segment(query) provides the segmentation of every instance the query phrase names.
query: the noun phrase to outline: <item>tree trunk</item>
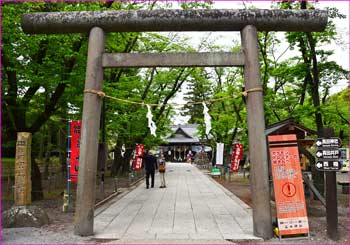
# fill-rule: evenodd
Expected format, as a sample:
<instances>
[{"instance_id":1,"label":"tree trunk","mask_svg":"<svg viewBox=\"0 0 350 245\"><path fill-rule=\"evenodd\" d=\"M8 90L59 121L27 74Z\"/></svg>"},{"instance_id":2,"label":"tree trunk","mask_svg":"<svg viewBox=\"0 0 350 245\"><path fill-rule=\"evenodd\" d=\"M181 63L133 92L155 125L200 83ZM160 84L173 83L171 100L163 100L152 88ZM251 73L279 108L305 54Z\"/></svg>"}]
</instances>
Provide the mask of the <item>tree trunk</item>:
<instances>
[{"instance_id":1,"label":"tree trunk","mask_svg":"<svg viewBox=\"0 0 350 245\"><path fill-rule=\"evenodd\" d=\"M61 166L61 170L62 176L65 176L67 173L67 140L65 136L67 131L67 124L63 118L61 121L61 122L63 126L59 129L58 136L58 141L59 155L59 159ZM63 115L65 115L64 113Z\"/></svg>"},{"instance_id":2,"label":"tree trunk","mask_svg":"<svg viewBox=\"0 0 350 245\"><path fill-rule=\"evenodd\" d=\"M42 132L45 130L45 126L43 126L39 132L40 134L40 139L39 148L38 159L42 160L44 158L45 138L45 134Z\"/></svg>"},{"instance_id":3,"label":"tree trunk","mask_svg":"<svg viewBox=\"0 0 350 245\"><path fill-rule=\"evenodd\" d=\"M133 149L129 148L130 149L126 149L124 156L124 158L122 158L121 174L124 175L128 173L129 173L130 169L130 160L132 156L131 155L133 151Z\"/></svg>"},{"instance_id":4,"label":"tree trunk","mask_svg":"<svg viewBox=\"0 0 350 245\"><path fill-rule=\"evenodd\" d=\"M320 98L318 88L319 90L319 72L317 64L317 59L315 49L315 43L311 33L306 33L311 50L312 61L312 65L313 83L311 84L312 90L312 96L313 102L315 109L315 120L317 128L318 136L321 137L323 125L322 115L320 109ZM316 188L323 194L324 192L324 176L323 172L322 172L315 170L312 173Z\"/></svg>"},{"instance_id":5,"label":"tree trunk","mask_svg":"<svg viewBox=\"0 0 350 245\"><path fill-rule=\"evenodd\" d=\"M40 170L35 160L35 157L33 152L32 151L31 160L31 173L32 191L31 195L32 197L32 201L41 200L44 198L41 180L41 175Z\"/></svg>"},{"instance_id":6,"label":"tree trunk","mask_svg":"<svg viewBox=\"0 0 350 245\"><path fill-rule=\"evenodd\" d=\"M47 139L46 150L44 160L44 169L43 178L46 179L48 178L49 174L50 157L51 149L51 143L52 133L51 135L52 129L51 131L51 126L48 122L47 124Z\"/></svg>"},{"instance_id":7,"label":"tree trunk","mask_svg":"<svg viewBox=\"0 0 350 245\"><path fill-rule=\"evenodd\" d=\"M114 150L114 157L113 162L111 168L111 174L112 176L116 176L117 175L120 163L118 160L118 151L121 151L116 147Z\"/></svg>"}]
</instances>

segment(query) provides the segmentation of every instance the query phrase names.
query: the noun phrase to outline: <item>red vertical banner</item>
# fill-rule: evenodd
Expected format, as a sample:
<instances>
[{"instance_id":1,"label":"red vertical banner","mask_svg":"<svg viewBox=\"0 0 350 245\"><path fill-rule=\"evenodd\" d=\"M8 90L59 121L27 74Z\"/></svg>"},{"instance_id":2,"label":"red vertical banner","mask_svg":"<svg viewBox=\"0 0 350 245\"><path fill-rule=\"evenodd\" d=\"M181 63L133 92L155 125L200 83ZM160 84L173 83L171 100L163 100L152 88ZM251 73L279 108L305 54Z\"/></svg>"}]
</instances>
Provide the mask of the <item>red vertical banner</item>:
<instances>
[{"instance_id":1,"label":"red vertical banner","mask_svg":"<svg viewBox=\"0 0 350 245\"><path fill-rule=\"evenodd\" d=\"M136 146L134 162L134 170L141 170L142 168L142 161L143 159L138 156L143 156L144 154L144 145L142 144L137 144Z\"/></svg>"},{"instance_id":2,"label":"red vertical banner","mask_svg":"<svg viewBox=\"0 0 350 245\"><path fill-rule=\"evenodd\" d=\"M82 122L80 121L71 121L70 124L71 139L70 142L70 181L73 182L77 182L78 174L79 158L80 150L80 146L81 130Z\"/></svg>"},{"instance_id":3,"label":"red vertical banner","mask_svg":"<svg viewBox=\"0 0 350 245\"><path fill-rule=\"evenodd\" d=\"M308 219L307 216L305 199L299 157L297 141L295 135L277 135L275 136L268 136L269 147L274 188L279 232L282 237L282 235L305 234L309 233Z\"/></svg>"},{"instance_id":4,"label":"red vertical banner","mask_svg":"<svg viewBox=\"0 0 350 245\"><path fill-rule=\"evenodd\" d=\"M234 149L232 154L231 167L231 171L237 172L239 168L239 164L241 159L242 159L243 153L243 144L237 143L236 143L234 147Z\"/></svg>"}]
</instances>

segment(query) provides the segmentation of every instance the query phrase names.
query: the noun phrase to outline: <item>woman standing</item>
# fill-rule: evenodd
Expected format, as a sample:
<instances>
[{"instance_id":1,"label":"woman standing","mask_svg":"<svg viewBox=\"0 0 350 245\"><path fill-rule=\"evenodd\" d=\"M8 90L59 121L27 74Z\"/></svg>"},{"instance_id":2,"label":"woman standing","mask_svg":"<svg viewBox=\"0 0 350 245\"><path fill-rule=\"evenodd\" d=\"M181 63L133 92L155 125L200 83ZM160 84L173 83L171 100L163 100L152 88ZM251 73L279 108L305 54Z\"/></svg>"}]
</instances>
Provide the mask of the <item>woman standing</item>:
<instances>
[{"instance_id":1,"label":"woman standing","mask_svg":"<svg viewBox=\"0 0 350 245\"><path fill-rule=\"evenodd\" d=\"M165 180L165 176L166 162L163 154L161 154L159 162L159 167L160 183L161 183L160 188L166 188Z\"/></svg>"}]
</instances>

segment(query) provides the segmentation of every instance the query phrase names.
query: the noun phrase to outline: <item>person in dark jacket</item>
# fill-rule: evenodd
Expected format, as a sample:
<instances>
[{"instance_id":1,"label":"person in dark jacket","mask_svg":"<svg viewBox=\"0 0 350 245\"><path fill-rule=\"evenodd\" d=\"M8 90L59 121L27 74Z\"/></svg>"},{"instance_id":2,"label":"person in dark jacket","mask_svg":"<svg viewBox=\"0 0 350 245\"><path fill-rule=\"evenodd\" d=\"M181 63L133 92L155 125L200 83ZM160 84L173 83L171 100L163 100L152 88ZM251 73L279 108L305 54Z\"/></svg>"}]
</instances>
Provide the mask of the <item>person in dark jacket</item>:
<instances>
[{"instance_id":1,"label":"person in dark jacket","mask_svg":"<svg viewBox=\"0 0 350 245\"><path fill-rule=\"evenodd\" d=\"M144 161L145 170L146 174L146 187L148 190L149 186L149 178L151 175L151 188L154 188L154 180L155 170L158 169L157 163L157 159L154 155L153 151L151 150L149 150L145 156L140 156Z\"/></svg>"}]
</instances>

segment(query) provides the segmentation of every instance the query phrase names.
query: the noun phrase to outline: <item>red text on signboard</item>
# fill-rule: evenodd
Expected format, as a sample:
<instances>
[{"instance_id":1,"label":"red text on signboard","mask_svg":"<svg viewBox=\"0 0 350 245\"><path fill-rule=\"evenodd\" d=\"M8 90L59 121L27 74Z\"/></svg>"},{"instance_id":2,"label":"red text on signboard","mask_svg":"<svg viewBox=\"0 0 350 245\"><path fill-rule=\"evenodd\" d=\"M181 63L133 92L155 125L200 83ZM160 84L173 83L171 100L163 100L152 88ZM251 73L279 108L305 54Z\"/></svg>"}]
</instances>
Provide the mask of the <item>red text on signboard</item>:
<instances>
[{"instance_id":1,"label":"red text on signboard","mask_svg":"<svg viewBox=\"0 0 350 245\"><path fill-rule=\"evenodd\" d=\"M136 146L134 162L134 170L141 170L142 168L142 160L144 159L140 158L144 155L144 145L142 144L137 144Z\"/></svg>"},{"instance_id":2,"label":"red text on signboard","mask_svg":"<svg viewBox=\"0 0 350 245\"><path fill-rule=\"evenodd\" d=\"M239 167L240 160L242 159L243 151L243 145L238 143L236 145L235 143L234 150L232 155L231 166L231 171L238 171Z\"/></svg>"},{"instance_id":3,"label":"red text on signboard","mask_svg":"<svg viewBox=\"0 0 350 245\"><path fill-rule=\"evenodd\" d=\"M78 174L79 160L80 148L81 130L82 122L80 121L71 121L70 124L71 139L70 142L70 181L73 182L77 182Z\"/></svg>"}]
</instances>

